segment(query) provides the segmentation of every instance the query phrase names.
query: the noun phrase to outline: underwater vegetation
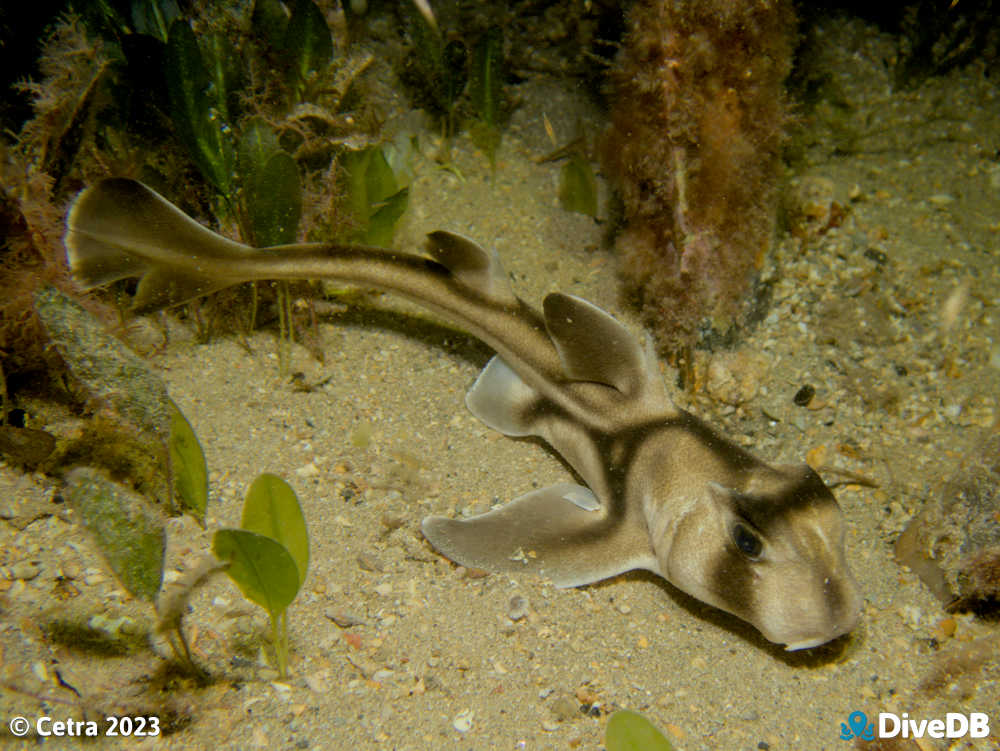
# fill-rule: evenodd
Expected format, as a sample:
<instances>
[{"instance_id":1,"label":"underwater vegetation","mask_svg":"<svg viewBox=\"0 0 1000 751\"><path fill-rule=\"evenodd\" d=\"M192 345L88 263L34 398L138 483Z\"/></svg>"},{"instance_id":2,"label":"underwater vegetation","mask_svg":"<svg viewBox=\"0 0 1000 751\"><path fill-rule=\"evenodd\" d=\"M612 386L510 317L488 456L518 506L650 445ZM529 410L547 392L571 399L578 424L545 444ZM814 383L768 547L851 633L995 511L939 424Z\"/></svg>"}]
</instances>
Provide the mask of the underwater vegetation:
<instances>
[{"instance_id":1,"label":"underwater vegetation","mask_svg":"<svg viewBox=\"0 0 1000 751\"><path fill-rule=\"evenodd\" d=\"M288 650L287 608L295 598L308 572L309 544L306 524L297 498L291 487L279 477L266 473L258 476L250 486L244 504L240 529L220 529L214 534L213 551L218 559L227 563L226 572L247 598L267 610L270 618L278 672L281 677L287 676Z\"/></svg>"},{"instance_id":2,"label":"underwater vegetation","mask_svg":"<svg viewBox=\"0 0 1000 751\"><path fill-rule=\"evenodd\" d=\"M1000 434L994 432L986 436L979 447L956 466L921 512L909 524L894 544L897 561L910 567L949 611L974 613L995 618L1000 612L1000 499Z\"/></svg>"},{"instance_id":3,"label":"underwater vegetation","mask_svg":"<svg viewBox=\"0 0 1000 751\"><path fill-rule=\"evenodd\" d=\"M619 710L609 719L606 731L605 744L607 751L673 751L673 747L656 727L644 716L630 710Z\"/></svg>"},{"instance_id":4,"label":"underwater vegetation","mask_svg":"<svg viewBox=\"0 0 1000 751\"><path fill-rule=\"evenodd\" d=\"M979 58L985 61L987 66L995 73L1000 62L1000 25L997 21L1000 5L992 0L982 0L974 3L962 2L938 3L931 0L922 0L905 7L900 26L905 43L894 69L895 85L902 87L914 87L930 76L943 74Z\"/></svg>"},{"instance_id":5,"label":"underwater vegetation","mask_svg":"<svg viewBox=\"0 0 1000 751\"><path fill-rule=\"evenodd\" d=\"M460 22L448 16L443 22L432 23L424 16L412 10L404 14L404 21L411 43L412 51L401 75L411 88L416 102L441 117L441 127L447 150L447 140L464 124L476 146L484 152L494 170L503 129L508 113L503 88L505 73L505 42L503 28L495 23L477 31L474 25L461 31L454 25Z\"/></svg>"},{"instance_id":6,"label":"underwater vegetation","mask_svg":"<svg viewBox=\"0 0 1000 751\"><path fill-rule=\"evenodd\" d=\"M354 151L381 148L379 103L367 95L365 72L375 59L370 52L351 49L313 0L284 4L274 0L259 0L239 10L213 4L182 10L171 0L148 0L141 2L85 5L80 16L66 16L56 23L39 62L40 79L19 85L32 96L34 116L21 131L17 154L28 170L45 177L49 187L46 200L57 207L82 185L109 175L140 176L218 230L258 247L309 240L348 239L368 220L352 211L357 202L341 163ZM246 330L275 318L279 322L281 363L285 363L289 341L313 319L309 305L292 306L293 299L309 296L309 285L264 284L220 295L189 310L203 338L216 328ZM390 241L394 222L382 221L382 240ZM393 217L398 219L406 205L397 201Z\"/></svg>"},{"instance_id":7,"label":"underwater vegetation","mask_svg":"<svg viewBox=\"0 0 1000 751\"><path fill-rule=\"evenodd\" d=\"M723 334L740 321L753 277L770 246L775 225L780 144L787 117L783 83L791 65L793 18L791 2L704 0L681 2L639 0L630 7L624 45L611 73L612 91L611 123L602 146L604 168L623 201L624 224L615 240L627 289L640 307L646 324L653 329L663 350L681 360L706 327Z\"/></svg>"},{"instance_id":8,"label":"underwater vegetation","mask_svg":"<svg viewBox=\"0 0 1000 751\"><path fill-rule=\"evenodd\" d=\"M66 496L120 584L135 597L157 604L160 631L172 634L171 643L180 659L197 673L183 629L183 618L191 594L215 573L224 570L249 600L264 608L270 617L277 670L282 677L288 673L287 608L295 598L308 571L309 543L305 520L295 493L285 481L274 475L262 474L251 484L244 504L240 529L217 529L212 546L215 558L193 572L193 576L161 593L167 545L167 514L175 512L173 498L203 525L208 499L208 474L203 450L187 419L168 396L164 382L122 344L104 331L104 326L71 299L50 287L38 292L38 307L43 321L71 374L102 408L105 422L124 446L119 451L145 452L152 458L145 477L115 471L117 466L97 451L75 457L76 467L65 474Z\"/></svg>"},{"instance_id":9,"label":"underwater vegetation","mask_svg":"<svg viewBox=\"0 0 1000 751\"><path fill-rule=\"evenodd\" d=\"M0 145L0 305L0 402L4 400L6 379L17 375L47 371L58 372L60 368L59 356L48 348L44 331L34 309L33 293L45 285L54 285L68 292L71 288L62 248L63 214L50 201L52 182L44 173L29 170L18 155ZM0 404L0 426L5 422L6 414L5 404ZM100 308L96 302L89 302L88 307L95 312Z\"/></svg>"}]
</instances>

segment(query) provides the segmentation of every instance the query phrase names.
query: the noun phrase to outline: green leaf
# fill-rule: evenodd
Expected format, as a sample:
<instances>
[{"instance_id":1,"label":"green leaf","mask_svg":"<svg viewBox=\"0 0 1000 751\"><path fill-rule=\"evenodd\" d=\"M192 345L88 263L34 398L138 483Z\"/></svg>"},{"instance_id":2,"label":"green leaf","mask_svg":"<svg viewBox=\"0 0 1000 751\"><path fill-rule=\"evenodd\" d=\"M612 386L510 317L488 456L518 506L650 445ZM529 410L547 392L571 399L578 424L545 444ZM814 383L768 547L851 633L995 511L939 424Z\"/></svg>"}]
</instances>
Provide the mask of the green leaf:
<instances>
[{"instance_id":1,"label":"green leaf","mask_svg":"<svg viewBox=\"0 0 1000 751\"><path fill-rule=\"evenodd\" d=\"M258 173L271 157L280 150L278 139L272 128L262 118L256 117L249 120L243 128L239 144L237 164L239 173L244 184L255 183L258 179Z\"/></svg>"},{"instance_id":2,"label":"green leaf","mask_svg":"<svg viewBox=\"0 0 1000 751\"><path fill-rule=\"evenodd\" d=\"M344 168L346 195L349 210L358 222L366 225L369 214L369 209L366 174L373 151L370 147L362 150L344 152L341 158L341 163Z\"/></svg>"},{"instance_id":3,"label":"green leaf","mask_svg":"<svg viewBox=\"0 0 1000 751\"><path fill-rule=\"evenodd\" d=\"M213 550L217 558L228 563L227 573L245 596L268 611L273 620L280 616L294 599L300 586L299 571L294 559L282 544L264 535L241 529L221 529L216 532L213 541Z\"/></svg>"},{"instance_id":4,"label":"green leaf","mask_svg":"<svg viewBox=\"0 0 1000 751\"><path fill-rule=\"evenodd\" d=\"M381 148L383 155L392 171L398 188L406 188L414 179L414 163L420 151L418 137L409 134L399 133L392 142L384 144Z\"/></svg>"},{"instance_id":5,"label":"green leaf","mask_svg":"<svg viewBox=\"0 0 1000 751\"><path fill-rule=\"evenodd\" d=\"M281 478L272 474L264 473L257 477L249 489L243 508L242 529L266 536L282 544L292 557L299 572L299 583L304 582L308 570L309 556L309 544L306 523L294 490Z\"/></svg>"},{"instance_id":6,"label":"green leaf","mask_svg":"<svg viewBox=\"0 0 1000 751\"><path fill-rule=\"evenodd\" d=\"M437 28L430 25L426 17L416 9L412 3L405 3L401 9L406 31L412 42L416 72L421 81L422 93L439 113L450 115L468 80L468 51L462 40L452 39L446 43Z\"/></svg>"},{"instance_id":7,"label":"green leaf","mask_svg":"<svg viewBox=\"0 0 1000 751\"><path fill-rule=\"evenodd\" d=\"M208 498L208 476L205 456L196 435L187 419L175 403L171 399L170 404L172 412L171 426L169 442L170 456L175 488L183 506L193 512L200 521L204 521Z\"/></svg>"},{"instance_id":8,"label":"green leaf","mask_svg":"<svg viewBox=\"0 0 1000 751\"><path fill-rule=\"evenodd\" d=\"M298 168L292 157L281 149L276 135L268 124L259 118L254 118L246 125L239 147L238 167L243 187L243 209L249 225L243 229L251 235L244 239L261 248L295 242L302 210L302 195Z\"/></svg>"},{"instance_id":9,"label":"green leaf","mask_svg":"<svg viewBox=\"0 0 1000 751\"><path fill-rule=\"evenodd\" d=\"M368 212L369 216L378 210L382 202L397 192L398 188L395 176L382 148L376 147L371 150L371 157L367 164L365 174L365 193L368 206Z\"/></svg>"},{"instance_id":10,"label":"green leaf","mask_svg":"<svg viewBox=\"0 0 1000 751\"><path fill-rule=\"evenodd\" d=\"M608 751L672 751L672 746L662 734L650 721L640 714L629 710L620 710L613 715L607 724L605 745Z\"/></svg>"},{"instance_id":11,"label":"green leaf","mask_svg":"<svg viewBox=\"0 0 1000 751\"><path fill-rule=\"evenodd\" d=\"M279 0L255 0L251 18L251 25L254 33L266 41L271 48L275 50L283 49L288 23L288 15L284 8Z\"/></svg>"},{"instance_id":12,"label":"green leaf","mask_svg":"<svg viewBox=\"0 0 1000 751\"><path fill-rule=\"evenodd\" d=\"M209 81L208 98L217 110L224 122L233 122L238 90L242 83L243 74L242 61L229 37L219 32L214 32L204 39L202 50L203 59L207 68Z\"/></svg>"},{"instance_id":13,"label":"green leaf","mask_svg":"<svg viewBox=\"0 0 1000 751\"><path fill-rule=\"evenodd\" d=\"M293 158L285 151L278 151L253 172L253 178L244 187L245 208L250 219L253 235L253 244L259 247L267 247L295 242L302 209L302 196L298 168Z\"/></svg>"},{"instance_id":14,"label":"green leaf","mask_svg":"<svg viewBox=\"0 0 1000 751\"><path fill-rule=\"evenodd\" d=\"M181 13L175 0L133 0L131 7L131 16L132 26L135 32L156 37L163 43L167 40L169 26Z\"/></svg>"},{"instance_id":15,"label":"green leaf","mask_svg":"<svg viewBox=\"0 0 1000 751\"><path fill-rule=\"evenodd\" d=\"M408 188L399 189L399 181L387 157L387 151L393 147L386 146L346 152L342 157L346 182L346 193L349 210L354 216L360 228L351 239L375 245L391 245L396 223L408 207Z\"/></svg>"},{"instance_id":16,"label":"green leaf","mask_svg":"<svg viewBox=\"0 0 1000 751\"><path fill-rule=\"evenodd\" d=\"M323 14L312 0L297 0L287 26L283 48L286 59L289 65L289 83L293 91L293 102L299 102L303 100L307 81L311 72L323 70L331 61L333 54L333 46L329 28Z\"/></svg>"},{"instance_id":17,"label":"green leaf","mask_svg":"<svg viewBox=\"0 0 1000 751\"><path fill-rule=\"evenodd\" d=\"M187 21L180 18L171 23L165 57L165 75L170 103L171 118L179 136L189 151L193 160L208 181L214 185L221 195L230 197L234 155L229 133L229 125L214 106L208 91L211 80L196 38Z\"/></svg>"},{"instance_id":18,"label":"green leaf","mask_svg":"<svg viewBox=\"0 0 1000 751\"><path fill-rule=\"evenodd\" d=\"M154 600L161 586L166 545L166 537L163 520L143 497L112 481L91 468L77 468L67 475L67 496L70 503L78 512L84 525L94 536L100 551L123 586L135 596L150 601Z\"/></svg>"},{"instance_id":19,"label":"green leaf","mask_svg":"<svg viewBox=\"0 0 1000 751\"><path fill-rule=\"evenodd\" d=\"M470 84L470 94L476 117L492 129L499 128L502 97L501 71L502 65L503 40L502 31L499 26L493 26L482 36L474 48L472 58L472 72Z\"/></svg>"},{"instance_id":20,"label":"green leaf","mask_svg":"<svg viewBox=\"0 0 1000 751\"><path fill-rule=\"evenodd\" d=\"M598 208L597 189L596 180L589 162L579 154L572 154L560 173L559 196L560 204L564 210L576 212L596 217Z\"/></svg>"},{"instance_id":21,"label":"green leaf","mask_svg":"<svg viewBox=\"0 0 1000 751\"><path fill-rule=\"evenodd\" d=\"M365 235L365 243L376 246L385 247L391 246L393 241L395 226L405 211L408 205L408 188L404 188L386 199L369 218L368 230Z\"/></svg>"}]
</instances>

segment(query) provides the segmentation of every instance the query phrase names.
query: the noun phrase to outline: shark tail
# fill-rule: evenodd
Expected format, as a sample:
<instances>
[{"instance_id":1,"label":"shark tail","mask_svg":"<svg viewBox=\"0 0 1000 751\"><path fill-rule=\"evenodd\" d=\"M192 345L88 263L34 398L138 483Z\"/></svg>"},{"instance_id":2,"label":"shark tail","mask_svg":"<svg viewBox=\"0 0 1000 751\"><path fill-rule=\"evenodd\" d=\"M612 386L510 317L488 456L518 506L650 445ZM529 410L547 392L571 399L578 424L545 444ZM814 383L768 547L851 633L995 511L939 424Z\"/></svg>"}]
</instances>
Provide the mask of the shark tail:
<instances>
[{"instance_id":1,"label":"shark tail","mask_svg":"<svg viewBox=\"0 0 1000 751\"><path fill-rule=\"evenodd\" d=\"M100 182L80 194L70 208L64 240L68 263L75 277L85 289L89 289L125 278L138 277L140 281L133 307L138 312L176 305L243 280L219 275L218 269L201 275L192 263L182 264L183 257L222 260L254 253L251 248L223 237L197 223L157 193L138 182L123 178L112 178Z\"/></svg>"}]
</instances>

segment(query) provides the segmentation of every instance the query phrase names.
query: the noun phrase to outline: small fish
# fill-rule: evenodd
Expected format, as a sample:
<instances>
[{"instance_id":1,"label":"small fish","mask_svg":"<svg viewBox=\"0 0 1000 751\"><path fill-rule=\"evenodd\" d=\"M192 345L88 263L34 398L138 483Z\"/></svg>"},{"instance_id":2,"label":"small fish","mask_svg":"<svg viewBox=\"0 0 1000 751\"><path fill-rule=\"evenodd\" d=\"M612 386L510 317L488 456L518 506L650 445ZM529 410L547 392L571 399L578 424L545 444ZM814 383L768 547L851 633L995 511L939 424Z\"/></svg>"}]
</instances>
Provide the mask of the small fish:
<instances>
[{"instance_id":1,"label":"small fish","mask_svg":"<svg viewBox=\"0 0 1000 751\"><path fill-rule=\"evenodd\" d=\"M236 283L261 279L330 278L395 292L421 304L484 341L496 352L465 398L469 410L489 426L509 436L540 436L564 458L586 485L567 482L528 493L498 509L462 521L433 515L422 522L423 534L440 553L465 566L505 572L535 571L564 587L585 585L634 569L652 570L686 593L750 622L769 640L792 650L817 646L852 630L859 621L862 598L845 558L843 514L830 490L807 464L774 466L764 463L671 402L653 356L613 317L585 300L567 294L549 293L539 313L514 296L496 255L457 235L439 230L428 235L427 257L353 245L305 244L256 249L228 240L199 225L145 185L128 179L107 179L80 193L70 211L65 239L69 263L77 279L88 289L126 277L140 277L133 307L140 312L173 305Z\"/></svg>"}]
</instances>

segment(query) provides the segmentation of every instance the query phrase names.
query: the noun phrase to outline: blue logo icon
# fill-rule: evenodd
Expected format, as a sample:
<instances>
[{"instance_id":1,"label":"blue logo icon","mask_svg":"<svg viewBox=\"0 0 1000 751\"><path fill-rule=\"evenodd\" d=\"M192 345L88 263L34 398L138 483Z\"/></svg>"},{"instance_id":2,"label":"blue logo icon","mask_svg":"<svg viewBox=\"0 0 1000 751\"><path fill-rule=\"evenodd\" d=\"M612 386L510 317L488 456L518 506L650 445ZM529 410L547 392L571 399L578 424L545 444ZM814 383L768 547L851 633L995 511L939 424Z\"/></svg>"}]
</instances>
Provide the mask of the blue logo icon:
<instances>
[{"instance_id":1,"label":"blue logo icon","mask_svg":"<svg viewBox=\"0 0 1000 751\"><path fill-rule=\"evenodd\" d=\"M865 713L858 711L854 711L849 715L847 723L841 723L841 731L840 738L843 740L848 740L854 737L869 741L874 740L874 723L869 724Z\"/></svg>"}]
</instances>

